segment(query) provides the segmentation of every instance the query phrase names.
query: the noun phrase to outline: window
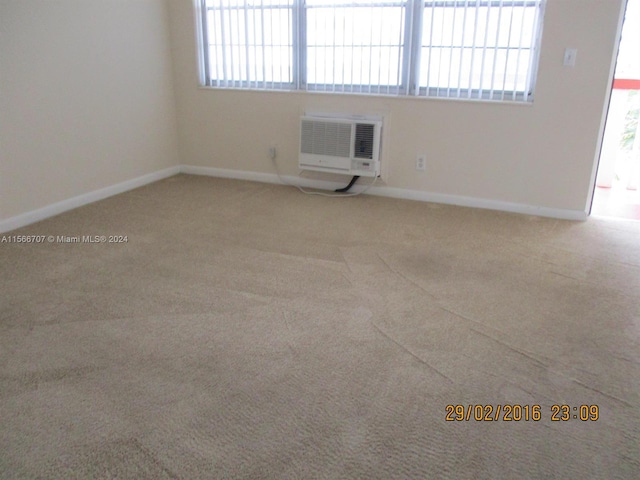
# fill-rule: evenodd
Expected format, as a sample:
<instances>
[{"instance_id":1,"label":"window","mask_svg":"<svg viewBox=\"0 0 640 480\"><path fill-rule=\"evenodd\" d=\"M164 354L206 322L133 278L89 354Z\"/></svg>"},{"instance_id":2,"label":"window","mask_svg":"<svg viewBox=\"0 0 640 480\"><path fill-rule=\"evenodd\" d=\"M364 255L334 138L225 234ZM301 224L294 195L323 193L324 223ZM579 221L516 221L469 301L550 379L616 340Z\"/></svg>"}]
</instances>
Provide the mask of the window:
<instances>
[{"instance_id":1,"label":"window","mask_svg":"<svg viewBox=\"0 0 640 480\"><path fill-rule=\"evenodd\" d=\"M256 89L276 89L519 101L532 101L545 0L197 0L202 41L202 84L214 87Z\"/></svg>"}]
</instances>

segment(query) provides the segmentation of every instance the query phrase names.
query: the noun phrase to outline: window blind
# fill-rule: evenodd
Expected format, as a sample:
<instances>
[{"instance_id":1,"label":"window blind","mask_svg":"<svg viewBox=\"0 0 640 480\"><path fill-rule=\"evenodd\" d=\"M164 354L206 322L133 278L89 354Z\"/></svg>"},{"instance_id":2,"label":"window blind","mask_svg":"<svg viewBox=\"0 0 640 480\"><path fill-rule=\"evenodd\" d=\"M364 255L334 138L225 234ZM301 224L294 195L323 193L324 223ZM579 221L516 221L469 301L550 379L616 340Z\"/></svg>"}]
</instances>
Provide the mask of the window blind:
<instances>
[{"instance_id":1,"label":"window blind","mask_svg":"<svg viewBox=\"0 0 640 480\"><path fill-rule=\"evenodd\" d=\"M492 98L516 100L531 94L535 67L537 59L535 50L541 33L539 26L541 1L526 1L490 0L478 1L467 0L463 1L426 1L424 6L420 72L419 77L420 95L464 98Z\"/></svg>"},{"instance_id":2,"label":"window blind","mask_svg":"<svg viewBox=\"0 0 640 480\"><path fill-rule=\"evenodd\" d=\"M258 89L292 87L294 75L293 68L293 0L263 0L257 1L235 0L207 0L205 6L206 26L203 30L206 39L208 54L207 63L209 67L210 86L248 88Z\"/></svg>"},{"instance_id":3,"label":"window blind","mask_svg":"<svg viewBox=\"0 0 640 480\"><path fill-rule=\"evenodd\" d=\"M215 87L257 89L281 89L393 95L522 101L532 100L545 0L199 0L201 10L204 84Z\"/></svg>"},{"instance_id":4,"label":"window blind","mask_svg":"<svg viewBox=\"0 0 640 480\"><path fill-rule=\"evenodd\" d=\"M307 0L305 4L306 8L306 85L313 90L318 90L396 94L403 80L402 73L402 57L404 53L404 30L407 1L371 1L335 0L331 1Z\"/></svg>"}]
</instances>

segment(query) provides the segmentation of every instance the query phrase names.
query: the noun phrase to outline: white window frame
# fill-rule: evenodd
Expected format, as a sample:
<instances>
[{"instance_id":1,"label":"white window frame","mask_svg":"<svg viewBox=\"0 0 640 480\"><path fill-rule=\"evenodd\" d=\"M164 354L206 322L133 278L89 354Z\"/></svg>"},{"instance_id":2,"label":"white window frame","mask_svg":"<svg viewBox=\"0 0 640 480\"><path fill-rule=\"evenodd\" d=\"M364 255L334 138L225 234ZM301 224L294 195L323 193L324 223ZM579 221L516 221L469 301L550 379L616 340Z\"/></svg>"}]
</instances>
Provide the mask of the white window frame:
<instances>
[{"instance_id":1,"label":"white window frame","mask_svg":"<svg viewBox=\"0 0 640 480\"><path fill-rule=\"evenodd\" d=\"M532 103L537 72L546 0L405 0L404 5L397 8L404 8L403 38L398 47L401 51L401 67L398 83L393 85L361 84L316 84L307 82L307 18L305 0L283 0L282 4L290 1L291 17L291 36L290 81L244 80L235 79L223 80L212 78L207 22L207 0L195 0L196 28L199 47L198 59L200 83L204 87L262 90L306 91L382 95L409 96L428 98L438 98L505 101L524 103ZM425 47L430 53L432 48L464 49L469 47L444 44L436 47L431 44L423 46L423 14L426 8L482 8L488 6L500 8L535 8L535 18L531 42L526 49L528 60L525 88L509 90L494 88L493 80L490 88L473 88L429 86L420 85L420 74L421 50ZM488 48L514 50L520 55L521 47L488 47L481 44L476 48L484 50ZM246 4L259 4L261 0L246 0ZM495 61L491 72L495 72Z\"/></svg>"}]
</instances>

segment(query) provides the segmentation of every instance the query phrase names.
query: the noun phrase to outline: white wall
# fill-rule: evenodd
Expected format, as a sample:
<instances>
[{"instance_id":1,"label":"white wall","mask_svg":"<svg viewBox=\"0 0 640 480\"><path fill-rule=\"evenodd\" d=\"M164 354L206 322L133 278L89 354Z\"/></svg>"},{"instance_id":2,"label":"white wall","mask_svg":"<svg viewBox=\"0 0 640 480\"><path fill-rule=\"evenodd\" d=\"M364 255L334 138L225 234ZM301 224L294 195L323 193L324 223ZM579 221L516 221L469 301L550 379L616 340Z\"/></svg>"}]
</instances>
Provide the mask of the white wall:
<instances>
[{"instance_id":1,"label":"white wall","mask_svg":"<svg viewBox=\"0 0 640 480\"><path fill-rule=\"evenodd\" d=\"M568 211L585 212L592 188L592 173L597 154L602 116L608 96L612 59L616 48L618 27L623 0L548 0L535 102L532 106L425 99L391 98L327 94L231 91L198 88L193 6L191 0L176 0L169 3L181 157L182 164L252 172L274 173L266 151L271 144L278 144L280 168L288 175L297 175L298 117L304 111L334 111L346 113L382 114L386 116L383 155L383 180L388 187ZM577 65L572 69L562 65L565 47L578 48ZM415 172L416 153L427 153L427 173Z\"/></svg>"},{"instance_id":2,"label":"white wall","mask_svg":"<svg viewBox=\"0 0 640 480\"><path fill-rule=\"evenodd\" d=\"M163 0L0 0L0 221L178 164L177 134L168 28L167 3Z\"/></svg>"}]
</instances>

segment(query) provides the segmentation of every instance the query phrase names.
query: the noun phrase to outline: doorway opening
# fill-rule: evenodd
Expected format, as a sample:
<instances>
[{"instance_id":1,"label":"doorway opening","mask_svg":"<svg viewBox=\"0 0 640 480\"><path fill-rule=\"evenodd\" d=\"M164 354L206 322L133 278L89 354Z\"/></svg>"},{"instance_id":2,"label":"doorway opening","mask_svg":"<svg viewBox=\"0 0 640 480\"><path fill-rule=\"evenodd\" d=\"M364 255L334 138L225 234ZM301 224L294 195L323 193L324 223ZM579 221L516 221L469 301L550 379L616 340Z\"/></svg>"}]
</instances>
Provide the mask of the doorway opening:
<instances>
[{"instance_id":1,"label":"doorway opening","mask_svg":"<svg viewBox=\"0 0 640 480\"><path fill-rule=\"evenodd\" d=\"M615 70L613 85L600 157L591 211L592 215L632 219L640 221L640 134L638 118L640 111L640 0L627 0L621 40Z\"/></svg>"}]
</instances>

